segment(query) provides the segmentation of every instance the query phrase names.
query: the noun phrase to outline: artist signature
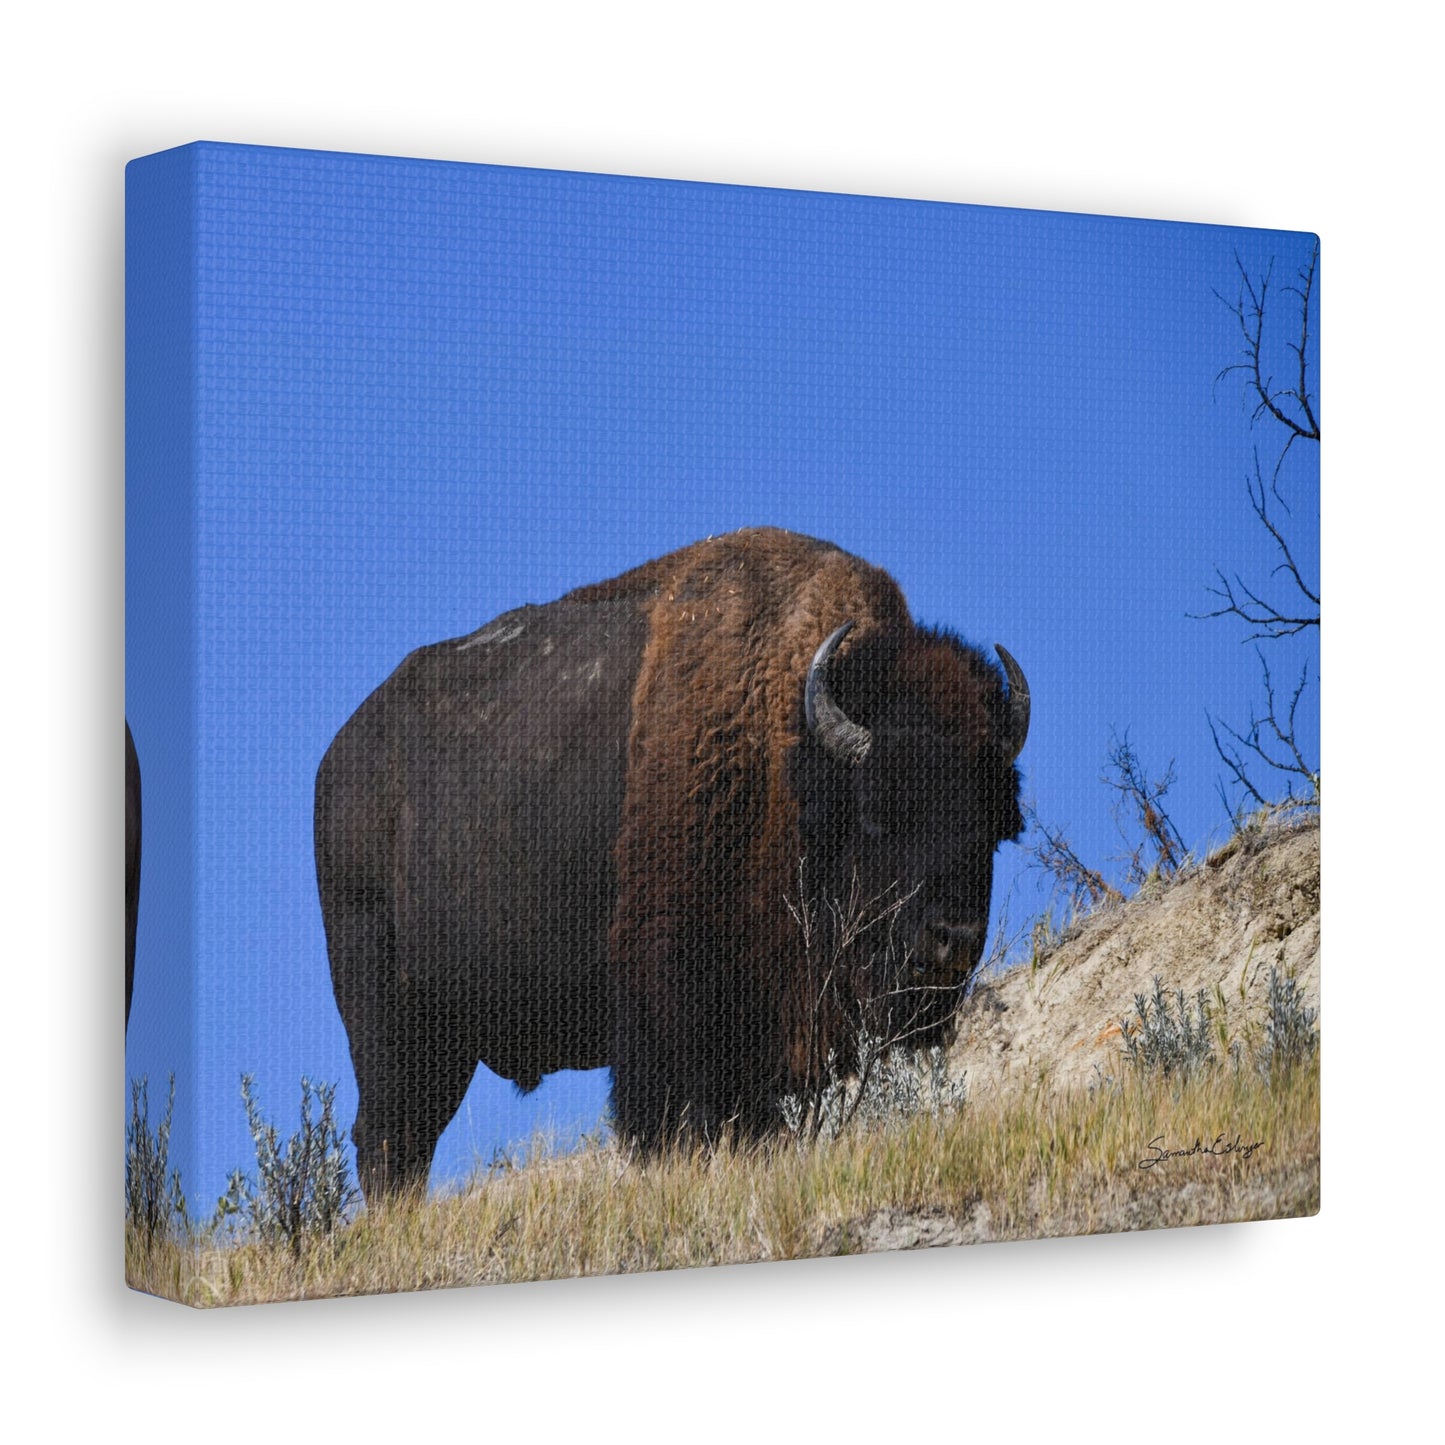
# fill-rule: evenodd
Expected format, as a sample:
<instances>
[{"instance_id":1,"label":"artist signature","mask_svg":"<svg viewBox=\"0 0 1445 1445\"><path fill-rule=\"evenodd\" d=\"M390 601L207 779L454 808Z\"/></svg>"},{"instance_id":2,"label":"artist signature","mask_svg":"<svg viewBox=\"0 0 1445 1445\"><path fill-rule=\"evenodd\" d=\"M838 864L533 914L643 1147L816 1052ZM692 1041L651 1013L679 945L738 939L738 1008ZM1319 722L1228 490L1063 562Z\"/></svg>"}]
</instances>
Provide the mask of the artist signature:
<instances>
[{"instance_id":1,"label":"artist signature","mask_svg":"<svg viewBox=\"0 0 1445 1445\"><path fill-rule=\"evenodd\" d=\"M1153 1154L1139 1161L1138 1168L1148 1169L1174 1159L1206 1155L1224 1156L1235 1153L1247 1161L1261 1147L1264 1141L1242 1142L1242 1136L1237 1133L1231 1141L1222 1131L1209 1144L1197 1138L1191 1147L1175 1149L1167 1149L1161 1146L1164 1136L1157 1136L1146 1146Z\"/></svg>"}]
</instances>

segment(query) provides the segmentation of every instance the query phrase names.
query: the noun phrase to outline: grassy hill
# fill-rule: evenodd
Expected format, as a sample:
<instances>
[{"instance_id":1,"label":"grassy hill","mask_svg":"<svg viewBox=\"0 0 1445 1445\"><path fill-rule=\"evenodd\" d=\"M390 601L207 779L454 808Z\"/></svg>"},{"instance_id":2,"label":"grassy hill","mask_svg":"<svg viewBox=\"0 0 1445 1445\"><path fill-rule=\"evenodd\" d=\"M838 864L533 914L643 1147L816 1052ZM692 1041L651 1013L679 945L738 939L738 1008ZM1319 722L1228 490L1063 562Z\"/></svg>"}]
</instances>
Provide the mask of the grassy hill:
<instances>
[{"instance_id":1,"label":"grassy hill","mask_svg":"<svg viewBox=\"0 0 1445 1445\"><path fill-rule=\"evenodd\" d=\"M485 1171L454 1194L404 1200L353 1219L327 1237L267 1245L203 1227L146 1240L127 1231L126 1277L133 1286L200 1306L611 1273L1303 1215L1319 1208L1319 1069L1310 1009L1318 998L1319 829L1315 818L1255 830L1169 882L1079 921L1025 965L980 987L961 1012L948 1087L893 1091L909 1104L875 1119L866 1110L833 1137L641 1160L603 1139L561 1158L536 1148L532 1159Z\"/></svg>"}]
</instances>

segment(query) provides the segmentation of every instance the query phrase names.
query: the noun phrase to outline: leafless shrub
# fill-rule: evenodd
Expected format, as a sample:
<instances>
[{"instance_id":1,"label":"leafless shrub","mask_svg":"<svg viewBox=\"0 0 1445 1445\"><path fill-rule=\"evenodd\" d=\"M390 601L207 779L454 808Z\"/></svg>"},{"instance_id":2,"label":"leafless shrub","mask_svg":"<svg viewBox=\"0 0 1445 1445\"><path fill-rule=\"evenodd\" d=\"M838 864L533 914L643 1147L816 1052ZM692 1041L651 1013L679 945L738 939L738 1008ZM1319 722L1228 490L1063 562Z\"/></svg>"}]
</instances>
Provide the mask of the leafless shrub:
<instances>
[{"instance_id":1,"label":"leafless shrub","mask_svg":"<svg viewBox=\"0 0 1445 1445\"><path fill-rule=\"evenodd\" d=\"M1248 724L1242 731L1210 716L1209 723L1217 753L1246 802L1254 807L1270 809L1278 805L1318 805L1320 797L1320 769L1306 758L1298 737L1298 708L1308 682L1308 663L1302 665L1301 674L1286 705L1277 699L1273 675L1263 655L1256 649L1262 674L1266 703L1262 714L1252 707ZM1265 798L1250 769L1259 762L1288 780L1283 798ZM1231 807L1223 782L1219 792L1227 810L1237 819L1239 809Z\"/></svg>"},{"instance_id":2,"label":"leafless shrub","mask_svg":"<svg viewBox=\"0 0 1445 1445\"><path fill-rule=\"evenodd\" d=\"M1285 452L1296 439L1320 441L1320 428L1308 373L1311 304L1318 261L1318 245L1314 246L1307 264L1297 272L1298 285L1284 288L1300 300L1300 340L1288 343L1297 368L1293 386L1276 387L1264 361L1264 332L1267 298L1273 275L1273 262L1259 279L1252 278L1236 252L1235 258L1240 280L1236 300L1232 303L1215 291L1216 297L1237 317L1243 341L1242 359L1226 366L1217 375L1216 382L1233 373L1244 373L1247 392L1256 403L1250 423L1267 413L1288 431Z\"/></svg>"},{"instance_id":3,"label":"leafless shrub","mask_svg":"<svg viewBox=\"0 0 1445 1445\"><path fill-rule=\"evenodd\" d=\"M1287 291L1298 304L1297 339L1284 343L1290 358L1287 383L1277 384L1266 358L1266 322L1274 265L1254 278L1236 254L1239 284L1235 301L1219 298L1237 319L1242 340L1241 358L1219 371L1215 384L1234 374L1243 378L1246 397L1252 404L1250 426L1268 417L1285 435L1266 476L1258 445L1253 450L1253 469L1245 484L1252 511L1273 542L1278 558L1267 586L1253 585L1216 567L1217 586L1207 589L1220 605L1197 616L1212 618L1233 617L1247 626L1246 642L1279 642L1320 627L1320 586L1302 571L1284 519L1292 515L1279 485L1284 464L1296 443L1320 443L1318 404L1308 366L1318 257L1317 245ZM1266 699L1264 710L1252 709L1248 724L1240 729L1208 716L1216 751L1244 805L1269 806L1282 776L1286 802L1318 802L1320 769L1305 753L1298 724L1299 703L1308 683L1308 663L1287 703L1276 692L1270 668L1257 646ZM1220 793L1233 820L1238 820L1240 808L1231 806L1224 782Z\"/></svg>"},{"instance_id":4,"label":"leafless shrub","mask_svg":"<svg viewBox=\"0 0 1445 1445\"><path fill-rule=\"evenodd\" d=\"M1080 858L1062 829L1054 827L1044 821L1032 799L1023 804L1023 814L1028 832L1037 837L1024 846L1036 865L1054 880L1056 891L1055 907L1061 898L1068 913L1075 915L1086 913L1102 904L1114 903L1122 900L1123 894Z\"/></svg>"},{"instance_id":5,"label":"leafless shrub","mask_svg":"<svg viewBox=\"0 0 1445 1445\"><path fill-rule=\"evenodd\" d=\"M1277 505L1288 511L1278 492L1278 476L1287 448L1278 457L1267 490L1257 447L1254 452L1253 476L1245 480L1251 506L1262 526L1268 531L1283 559L1274 568L1271 576L1287 575L1299 597L1287 604L1268 600L1237 575L1231 579L1216 567L1217 586L1206 589L1223 605L1195 616L1206 618L1236 616L1252 629L1244 640L1277 639L1291 636L1320 625L1320 596L1300 571L1289 542L1276 517L1270 514L1268 492L1275 494Z\"/></svg>"},{"instance_id":6,"label":"leafless shrub","mask_svg":"<svg viewBox=\"0 0 1445 1445\"><path fill-rule=\"evenodd\" d=\"M932 1047L919 1063L916 1039L933 1028L939 986L903 983L906 946L894 933L898 914L917 890L899 894L895 885L874 897L865 897L855 874L847 897L815 901L805 884L804 864L799 865L799 897L784 899L804 945L804 965L797 985L808 1021L804 1043L805 1065L800 1086L783 1104L784 1122L801 1138L832 1137L855 1120L913 1108L919 1099L951 1097L944 1050Z\"/></svg>"},{"instance_id":7,"label":"leafless shrub","mask_svg":"<svg viewBox=\"0 0 1445 1445\"><path fill-rule=\"evenodd\" d=\"M1182 838L1164 806L1164 798L1176 779L1174 761L1170 763L1162 776L1151 782L1144 766L1126 733L1111 743L1107 765L1101 780L1118 794L1114 809L1115 823L1127 845L1131 843L1129 820L1138 828L1141 835L1124 860L1128 882L1136 887L1153 877L1166 878L1177 872L1188 852Z\"/></svg>"},{"instance_id":8,"label":"leafless shrub","mask_svg":"<svg viewBox=\"0 0 1445 1445\"><path fill-rule=\"evenodd\" d=\"M1112 740L1101 780L1117 794L1113 812L1116 824L1129 850L1122 859L1125 883L1133 889L1153 878L1169 878L1187 859L1188 851L1163 802L1176 777L1173 761L1161 776L1152 780L1126 734ZM1081 858L1062 829L1045 822L1032 799L1022 804L1029 840L1023 845L1035 864L1053 880L1055 892L1044 915L1034 923L1035 954L1057 940L1061 910L1065 920L1062 926L1099 908L1121 902L1126 893Z\"/></svg>"}]
</instances>

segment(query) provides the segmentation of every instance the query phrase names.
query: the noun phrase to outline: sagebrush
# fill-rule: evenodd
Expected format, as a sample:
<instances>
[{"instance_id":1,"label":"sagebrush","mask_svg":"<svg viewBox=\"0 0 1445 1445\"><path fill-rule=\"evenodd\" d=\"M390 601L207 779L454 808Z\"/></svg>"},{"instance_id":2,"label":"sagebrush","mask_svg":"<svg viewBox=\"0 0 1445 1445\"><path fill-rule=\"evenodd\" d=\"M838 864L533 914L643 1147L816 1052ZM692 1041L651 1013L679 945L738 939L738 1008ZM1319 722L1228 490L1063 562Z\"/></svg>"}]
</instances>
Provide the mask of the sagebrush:
<instances>
[{"instance_id":1,"label":"sagebrush","mask_svg":"<svg viewBox=\"0 0 1445 1445\"><path fill-rule=\"evenodd\" d=\"M1156 1070L1166 1076L1177 1073L1186 1073L1215 1064L1216 1059L1207 994L1201 989L1191 1004L1183 989L1176 990L1172 1000L1157 974L1153 980L1153 995L1135 994L1136 1018L1130 1021L1121 1020L1125 1058L1132 1066L1145 1070Z\"/></svg>"},{"instance_id":2,"label":"sagebrush","mask_svg":"<svg viewBox=\"0 0 1445 1445\"><path fill-rule=\"evenodd\" d=\"M1267 989L1267 1007L1264 1037L1256 1056L1257 1066L1266 1073L1303 1062L1318 1051L1319 1037L1317 1028L1318 1010L1305 1006L1303 993L1295 978L1281 975L1275 967L1271 967Z\"/></svg>"},{"instance_id":3,"label":"sagebrush","mask_svg":"<svg viewBox=\"0 0 1445 1445\"><path fill-rule=\"evenodd\" d=\"M793 1094L782 1101L784 1123L795 1138L833 1140L854 1123L864 1127L888 1120L940 1114L962 1108L966 1098L966 1078L953 1076L947 1050L939 1044L914 1052L864 1028L859 1030L854 1054L858 1062L856 1072L841 1072L836 1054L828 1055L821 1085L811 1100Z\"/></svg>"},{"instance_id":4,"label":"sagebrush","mask_svg":"<svg viewBox=\"0 0 1445 1445\"><path fill-rule=\"evenodd\" d=\"M147 1248L176 1228L184 1230L188 1223L185 1199L179 1171L169 1165L169 1147L175 1100L175 1073L170 1074L166 1109L154 1132L150 1129L147 1076L131 1082L131 1108L126 1133L125 1210L127 1224Z\"/></svg>"},{"instance_id":5,"label":"sagebrush","mask_svg":"<svg viewBox=\"0 0 1445 1445\"><path fill-rule=\"evenodd\" d=\"M1180 988L1169 994L1156 974L1151 995L1135 994L1135 1018L1121 1021L1124 1059L1134 1068L1164 1075L1185 1074L1215 1066L1220 1061L1215 1041L1224 1039L1224 1016L1210 1002L1207 992L1199 989L1192 1002ZM1228 1056L1237 1070L1248 1061L1265 1077L1310 1059L1319 1049L1318 1010L1306 1006L1304 992L1297 980L1272 965L1268 975L1262 1037L1232 1039L1227 1046Z\"/></svg>"},{"instance_id":6,"label":"sagebrush","mask_svg":"<svg viewBox=\"0 0 1445 1445\"><path fill-rule=\"evenodd\" d=\"M308 1077L301 1080L300 1128L283 1146L277 1128L263 1117L254 1094L254 1076L242 1075L241 1092L255 1154L256 1173L234 1170L227 1191L218 1201L215 1220L217 1228L241 1226L262 1242L286 1244L297 1254L308 1239L331 1237L359 1199L351 1180L348 1156L334 1115L335 1084L314 1085Z\"/></svg>"}]
</instances>

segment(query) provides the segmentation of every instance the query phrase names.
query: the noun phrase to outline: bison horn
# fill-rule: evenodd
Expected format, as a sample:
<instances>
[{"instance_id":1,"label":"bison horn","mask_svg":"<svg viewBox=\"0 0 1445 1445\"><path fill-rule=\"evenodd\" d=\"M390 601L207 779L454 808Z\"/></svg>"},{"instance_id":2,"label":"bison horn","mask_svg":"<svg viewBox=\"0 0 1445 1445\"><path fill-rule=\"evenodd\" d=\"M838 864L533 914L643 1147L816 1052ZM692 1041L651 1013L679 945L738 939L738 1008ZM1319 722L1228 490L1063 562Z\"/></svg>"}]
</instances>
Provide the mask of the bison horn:
<instances>
[{"instance_id":1,"label":"bison horn","mask_svg":"<svg viewBox=\"0 0 1445 1445\"><path fill-rule=\"evenodd\" d=\"M833 652L853 627L853 621L848 621L834 631L818 648L810 664L805 691L805 713L808 728L829 755L850 766L860 764L868 754L872 741L870 730L849 720L832 698L827 684L827 668Z\"/></svg>"},{"instance_id":2,"label":"bison horn","mask_svg":"<svg viewBox=\"0 0 1445 1445\"><path fill-rule=\"evenodd\" d=\"M1009 710L1006 734L1003 740L1008 762L1012 762L1018 757L1026 741L1030 720L1030 693L1026 677L1020 665L1003 646L996 644L996 650L1003 665L1009 685Z\"/></svg>"}]
</instances>

